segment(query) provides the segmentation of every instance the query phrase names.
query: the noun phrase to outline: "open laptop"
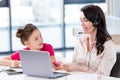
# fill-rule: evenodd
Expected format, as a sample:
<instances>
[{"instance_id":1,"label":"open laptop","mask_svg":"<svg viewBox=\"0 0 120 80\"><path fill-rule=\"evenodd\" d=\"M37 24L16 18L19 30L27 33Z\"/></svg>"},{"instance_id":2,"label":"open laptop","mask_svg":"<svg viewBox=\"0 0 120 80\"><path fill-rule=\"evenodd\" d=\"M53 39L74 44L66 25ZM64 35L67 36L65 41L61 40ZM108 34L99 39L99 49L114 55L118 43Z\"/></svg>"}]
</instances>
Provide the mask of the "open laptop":
<instances>
[{"instance_id":1,"label":"open laptop","mask_svg":"<svg viewBox=\"0 0 120 80\"><path fill-rule=\"evenodd\" d=\"M26 50L19 50L20 54L21 61L21 65L23 70L23 73L27 75L34 76L50 78L56 78L69 75L69 73L55 72L53 72L52 64L50 58L49 52L41 51Z\"/></svg>"}]
</instances>

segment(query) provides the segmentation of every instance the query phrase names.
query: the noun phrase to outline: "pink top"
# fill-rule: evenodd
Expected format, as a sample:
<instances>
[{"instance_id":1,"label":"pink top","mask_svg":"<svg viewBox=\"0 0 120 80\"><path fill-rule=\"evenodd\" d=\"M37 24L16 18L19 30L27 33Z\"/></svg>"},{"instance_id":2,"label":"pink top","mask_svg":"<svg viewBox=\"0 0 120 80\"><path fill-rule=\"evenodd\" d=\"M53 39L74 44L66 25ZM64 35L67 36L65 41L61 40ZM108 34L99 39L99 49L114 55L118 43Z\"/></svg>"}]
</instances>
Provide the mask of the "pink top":
<instances>
[{"instance_id":1,"label":"pink top","mask_svg":"<svg viewBox=\"0 0 120 80\"><path fill-rule=\"evenodd\" d=\"M48 51L50 54L50 56L54 56L54 50L52 46L52 45L45 43L43 44L43 48L39 50L42 51ZM18 51L14 53L13 53L10 55L12 60L19 60L20 62L20 56ZM24 48L24 50L31 50L29 49L31 48L28 47Z\"/></svg>"}]
</instances>

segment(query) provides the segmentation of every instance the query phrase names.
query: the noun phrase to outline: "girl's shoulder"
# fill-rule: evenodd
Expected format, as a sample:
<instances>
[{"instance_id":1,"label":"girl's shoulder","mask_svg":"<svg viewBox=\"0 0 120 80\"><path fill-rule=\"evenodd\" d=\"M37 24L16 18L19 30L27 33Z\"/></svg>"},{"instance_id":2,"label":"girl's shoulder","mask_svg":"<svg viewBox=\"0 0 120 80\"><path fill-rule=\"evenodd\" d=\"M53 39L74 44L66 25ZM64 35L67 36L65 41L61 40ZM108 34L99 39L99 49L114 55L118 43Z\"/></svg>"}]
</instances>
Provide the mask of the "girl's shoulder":
<instances>
[{"instance_id":1,"label":"girl's shoulder","mask_svg":"<svg viewBox=\"0 0 120 80\"><path fill-rule=\"evenodd\" d=\"M25 48L22 49L24 50L30 50L30 48L29 47L25 47Z\"/></svg>"},{"instance_id":2,"label":"girl's shoulder","mask_svg":"<svg viewBox=\"0 0 120 80\"><path fill-rule=\"evenodd\" d=\"M51 44L47 43L43 43L43 48L40 50L48 50L53 49L53 46Z\"/></svg>"},{"instance_id":3,"label":"girl's shoulder","mask_svg":"<svg viewBox=\"0 0 120 80\"><path fill-rule=\"evenodd\" d=\"M43 43L43 47L52 47L52 45L48 43Z\"/></svg>"}]
</instances>

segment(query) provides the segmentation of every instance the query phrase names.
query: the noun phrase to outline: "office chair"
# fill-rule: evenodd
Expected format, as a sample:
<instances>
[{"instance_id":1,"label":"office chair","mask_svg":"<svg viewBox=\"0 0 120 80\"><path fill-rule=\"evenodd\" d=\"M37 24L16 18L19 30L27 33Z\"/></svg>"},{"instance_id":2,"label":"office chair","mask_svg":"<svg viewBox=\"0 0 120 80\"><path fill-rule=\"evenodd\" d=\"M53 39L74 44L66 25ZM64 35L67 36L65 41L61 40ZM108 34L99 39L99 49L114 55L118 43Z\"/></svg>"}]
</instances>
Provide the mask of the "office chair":
<instances>
[{"instance_id":1,"label":"office chair","mask_svg":"<svg viewBox=\"0 0 120 80\"><path fill-rule=\"evenodd\" d=\"M117 58L116 62L111 71L111 72L110 76L115 77L116 77L120 78L120 52L117 52Z\"/></svg>"}]
</instances>

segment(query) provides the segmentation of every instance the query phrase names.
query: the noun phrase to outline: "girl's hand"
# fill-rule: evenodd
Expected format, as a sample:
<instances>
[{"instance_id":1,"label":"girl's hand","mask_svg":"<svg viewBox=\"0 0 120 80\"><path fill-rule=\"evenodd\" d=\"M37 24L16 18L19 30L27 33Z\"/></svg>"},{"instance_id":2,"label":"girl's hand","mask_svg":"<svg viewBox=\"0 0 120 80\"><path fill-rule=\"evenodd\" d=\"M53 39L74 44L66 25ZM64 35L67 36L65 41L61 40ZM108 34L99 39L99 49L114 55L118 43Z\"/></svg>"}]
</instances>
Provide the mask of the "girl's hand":
<instances>
[{"instance_id":1,"label":"girl's hand","mask_svg":"<svg viewBox=\"0 0 120 80\"><path fill-rule=\"evenodd\" d=\"M12 60L11 63L11 67L20 67L20 61L16 60Z\"/></svg>"},{"instance_id":2,"label":"girl's hand","mask_svg":"<svg viewBox=\"0 0 120 80\"><path fill-rule=\"evenodd\" d=\"M56 61L52 61L53 66L55 70L59 70L63 68L61 68L61 63Z\"/></svg>"}]
</instances>

